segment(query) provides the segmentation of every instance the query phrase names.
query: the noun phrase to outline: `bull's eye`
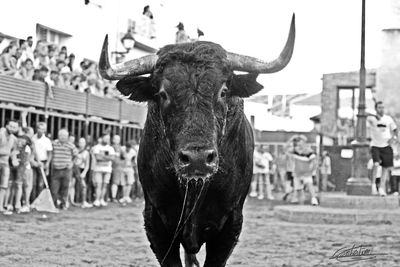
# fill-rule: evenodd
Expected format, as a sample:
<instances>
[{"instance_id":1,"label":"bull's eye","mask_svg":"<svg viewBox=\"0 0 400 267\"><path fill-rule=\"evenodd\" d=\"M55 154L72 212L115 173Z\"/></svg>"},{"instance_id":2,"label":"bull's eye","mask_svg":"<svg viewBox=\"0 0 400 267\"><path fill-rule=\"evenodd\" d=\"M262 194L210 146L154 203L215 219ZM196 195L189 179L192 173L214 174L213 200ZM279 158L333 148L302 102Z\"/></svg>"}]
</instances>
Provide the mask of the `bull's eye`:
<instances>
[{"instance_id":1,"label":"bull's eye","mask_svg":"<svg viewBox=\"0 0 400 267\"><path fill-rule=\"evenodd\" d=\"M225 98L227 93L227 90L225 89L224 88L221 92L220 96L221 98Z\"/></svg>"},{"instance_id":2,"label":"bull's eye","mask_svg":"<svg viewBox=\"0 0 400 267\"><path fill-rule=\"evenodd\" d=\"M220 92L220 98L226 98L228 91L228 89L225 84L221 87Z\"/></svg>"},{"instance_id":3,"label":"bull's eye","mask_svg":"<svg viewBox=\"0 0 400 267\"><path fill-rule=\"evenodd\" d=\"M166 92L164 91L160 91L159 94L160 99L163 101L167 101L168 100L168 96Z\"/></svg>"},{"instance_id":4,"label":"bull's eye","mask_svg":"<svg viewBox=\"0 0 400 267\"><path fill-rule=\"evenodd\" d=\"M163 89L161 89L158 94L160 103L161 105L164 109L168 107L170 103L170 99L168 93Z\"/></svg>"}]
</instances>

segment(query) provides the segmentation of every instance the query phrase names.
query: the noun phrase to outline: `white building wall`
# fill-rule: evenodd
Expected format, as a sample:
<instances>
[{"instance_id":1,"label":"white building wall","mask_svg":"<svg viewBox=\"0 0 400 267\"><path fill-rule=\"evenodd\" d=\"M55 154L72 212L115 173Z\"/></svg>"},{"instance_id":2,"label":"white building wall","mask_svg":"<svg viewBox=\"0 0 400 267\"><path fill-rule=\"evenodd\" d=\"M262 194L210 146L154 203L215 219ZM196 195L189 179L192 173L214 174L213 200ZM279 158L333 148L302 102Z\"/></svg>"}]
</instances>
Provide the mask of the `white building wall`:
<instances>
[{"instance_id":1,"label":"white building wall","mask_svg":"<svg viewBox=\"0 0 400 267\"><path fill-rule=\"evenodd\" d=\"M290 116L293 118L308 118L312 117L321 113L321 108L320 106L308 105L300 105L292 104L290 107Z\"/></svg>"},{"instance_id":2,"label":"white building wall","mask_svg":"<svg viewBox=\"0 0 400 267\"><path fill-rule=\"evenodd\" d=\"M283 117L272 115L269 111L269 106L265 104L248 101L244 101L244 111L246 116L249 121L251 121L251 117L254 116L254 128L258 130L265 131L276 131L280 130L287 131L293 131L308 132L312 130L314 126L313 122L308 118L314 115L318 114L318 112L308 117L302 114L307 114L307 112L303 113L304 112L298 109L299 115L292 118Z\"/></svg>"}]
</instances>

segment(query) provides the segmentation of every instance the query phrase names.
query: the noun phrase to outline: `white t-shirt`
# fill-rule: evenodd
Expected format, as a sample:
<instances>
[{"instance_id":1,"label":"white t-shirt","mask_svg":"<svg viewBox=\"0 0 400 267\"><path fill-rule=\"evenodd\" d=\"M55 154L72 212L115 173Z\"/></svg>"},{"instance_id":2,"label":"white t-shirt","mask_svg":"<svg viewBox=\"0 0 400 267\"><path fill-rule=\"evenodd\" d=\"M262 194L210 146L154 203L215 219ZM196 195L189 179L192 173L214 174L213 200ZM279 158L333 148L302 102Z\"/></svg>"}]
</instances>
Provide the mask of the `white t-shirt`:
<instances>
[{"instance_id":1,"label":"white t-shirt","mask_svg":"<svg viewBox=\"0 0 400 267\"><path fill-rule=\"evenodd\" d=\"M93 171L102 172L107 172L111 173L112 171L112 160L110 160L100 161L96 159L97 160L93 161L94 165L93 167ZM93 147L93 153L96 157L96 154L115 156L115 151L113 147L109 145L106 145L98 144Z\"/></svg>"},{"instance_id":2,"label":"white t-shirt","mask_svg":"<svg viewBox=\"0 0 400 267\"><path fill-rule=\"evenodd\" d=\"M260 153L259 151L255 150L254 153L254 157L253 161L254 161L253 173L269 174L269 163L273 161L272 155L268 152Z\"/></svg>"},{"instance_id":3,"label":"white t-shirt","mask_svg":"<svg viewBox=\"0 0 400 267\"><path fill-rule=\"evenodd\" d=\"M385 147L389 145L389 140L391 139L392 135L392 131L397 128L397 127L394 121L391 117L387 115L383 115L379 120L375 117L370 116L369 118L368 116L368 121L370 128L371 140L371 144L369 145L376 147Z\"/></svg>"},{"instance_id":4,"label":"white t-shirt","mask_svg":"<svg viewBox=\"0 0 400 267\"><path fill-rule=\"evenodd\" d=\"M127 151L126 153L126 147L123 147L123 151L125 155L124 168L131 168L133 167L132 162L133 159L135 162L136 163L137 152L135 148L131 148L128 153Z\"/></svg>"},{"instance_id":5,"label":"white t-shirt","mask_svg":"<svg viewBox=\"0 0 400 267\"><path fill-rule=\"evenodd\" d=\"M48 159L47 152L53 150L52 144L50 139L44 135L40 138L39 139L36 133L32 138L32 140L34 144L37 155L39 161L44 161Z\"/></svg>"}]
</instances>

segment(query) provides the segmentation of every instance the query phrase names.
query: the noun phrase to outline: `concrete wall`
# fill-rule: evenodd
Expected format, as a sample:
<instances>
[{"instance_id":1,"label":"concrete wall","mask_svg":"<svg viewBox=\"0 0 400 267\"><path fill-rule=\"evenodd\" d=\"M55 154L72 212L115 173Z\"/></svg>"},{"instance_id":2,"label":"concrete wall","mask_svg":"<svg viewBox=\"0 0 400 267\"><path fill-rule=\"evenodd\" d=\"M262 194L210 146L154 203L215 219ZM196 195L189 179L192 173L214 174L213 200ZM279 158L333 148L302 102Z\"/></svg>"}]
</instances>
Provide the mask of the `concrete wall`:
<instances>
[{"instance_id":1,"label":"concrete wall","mask_svg":"<svg viewBox=\"0 0 400 267\"><path fill-rule=\"evenodd\" d=\"M346 72L342 73L323 74L323 88L321 98L321 132L325 135L331 137L336 137L336 123L338 116L337 117L338 97L338 88L343 87L359 87L359 72ZM375 70L367 71L366 83L366 87L375 88L375 75L376 77Z\"/></svg>"}]
</instances>

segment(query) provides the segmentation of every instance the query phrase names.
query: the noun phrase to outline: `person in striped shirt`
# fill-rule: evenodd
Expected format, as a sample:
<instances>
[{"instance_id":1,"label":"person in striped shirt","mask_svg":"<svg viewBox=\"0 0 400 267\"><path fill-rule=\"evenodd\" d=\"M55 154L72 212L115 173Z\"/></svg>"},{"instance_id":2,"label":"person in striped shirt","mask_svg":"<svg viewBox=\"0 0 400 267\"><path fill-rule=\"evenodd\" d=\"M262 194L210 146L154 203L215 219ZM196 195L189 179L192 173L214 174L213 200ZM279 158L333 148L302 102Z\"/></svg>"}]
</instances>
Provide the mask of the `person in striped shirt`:
<instances>
[{"instance_id":1,"label":"person in striped shirt","mask_svg":"<svg viewBox=\"0 0 400 267\"><path fill-rule=\"evenodd\" d=\"M51 159L52 169L52 175L51 190L52 196L56 206L57 207L65 210L68 209L68 193L69 185L72 175L73 159L77 156L78 152L77 148L73 144L68 141L69 135L67 129L60 129L58 133L58 139L54 140L52 144L53 148Z\"/></svg>"}]
</instances>

